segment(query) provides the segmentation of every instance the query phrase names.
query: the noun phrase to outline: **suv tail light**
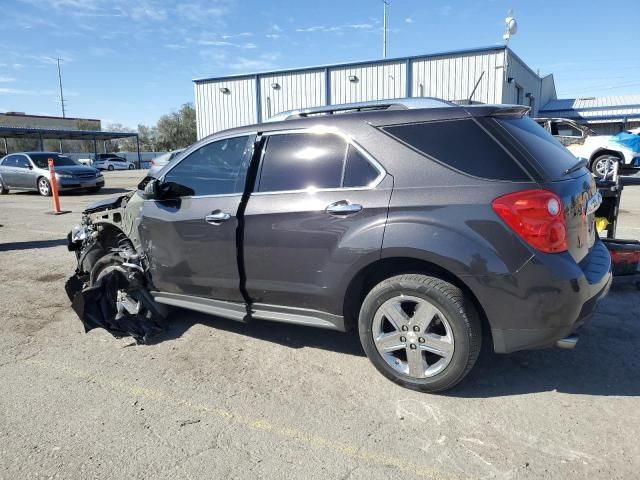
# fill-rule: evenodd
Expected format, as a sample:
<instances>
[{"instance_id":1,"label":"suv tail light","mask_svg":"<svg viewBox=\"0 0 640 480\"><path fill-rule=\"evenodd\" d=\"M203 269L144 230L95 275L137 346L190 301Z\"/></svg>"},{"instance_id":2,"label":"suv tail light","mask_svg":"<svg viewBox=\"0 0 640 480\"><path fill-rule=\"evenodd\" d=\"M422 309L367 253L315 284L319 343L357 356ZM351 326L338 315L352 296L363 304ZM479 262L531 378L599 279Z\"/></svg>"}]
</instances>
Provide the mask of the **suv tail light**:
<instances>
[{"instance_id":1,"label":"suv tail light","mask_svg":"<svg viewBox=\"0 0 640 480\"><path fill-rule=\"evenodd\" d=\"M559 253L567 250L566 229L566 221L562 203L559 197L550 191L539 189L516 192L499 197L492 202L492 208L508 226L530 245L535 248L546 253Z\"/></svg>"}]
</instances>

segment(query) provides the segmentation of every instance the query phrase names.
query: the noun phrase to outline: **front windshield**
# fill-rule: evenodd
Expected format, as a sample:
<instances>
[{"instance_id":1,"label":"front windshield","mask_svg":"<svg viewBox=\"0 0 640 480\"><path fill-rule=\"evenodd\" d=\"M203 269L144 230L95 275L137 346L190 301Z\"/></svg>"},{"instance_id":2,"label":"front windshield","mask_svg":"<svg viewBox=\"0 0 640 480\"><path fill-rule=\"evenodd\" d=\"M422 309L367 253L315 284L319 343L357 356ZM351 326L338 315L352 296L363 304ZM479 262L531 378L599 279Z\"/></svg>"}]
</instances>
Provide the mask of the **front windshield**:
<instances>
[{"instance_id":1,"label":"front windshield","mask_svg":"<svg viewBox=\"0 0 640 480\"><path fill-rule=\"evenodd\" d=\"M56 167L71 166L79 165L79 163L69 157L61 155L55 154L41 154L33 155L29 155L38 168L48 168L48 159L52 158Z\"/></svg>"}]
</instances>

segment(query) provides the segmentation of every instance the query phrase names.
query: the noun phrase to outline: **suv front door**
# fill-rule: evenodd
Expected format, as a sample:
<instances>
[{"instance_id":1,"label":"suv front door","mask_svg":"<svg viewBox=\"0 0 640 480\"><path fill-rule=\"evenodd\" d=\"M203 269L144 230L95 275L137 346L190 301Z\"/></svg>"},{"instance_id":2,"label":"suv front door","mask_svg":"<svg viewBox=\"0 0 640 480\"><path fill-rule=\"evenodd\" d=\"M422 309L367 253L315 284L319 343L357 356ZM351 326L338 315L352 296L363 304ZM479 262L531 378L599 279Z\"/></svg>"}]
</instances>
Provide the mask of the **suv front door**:
<instances>
[{"instance_id":1,"label":"suv front door","mask_svg":"<svg viewBox=\"0 0 640 480\"><path fill-rule=\"evenodd\" d=\"M191 191L181 197L164 200L146 200L143 205L140 233L144 248L149 260L153 284L160 292L202 297L233 302L242 302L243 298L240 292L236 244L237 212L244 189L247 171L253 149L253 136L246 135L211 142L199 148L184 158L166 173L161 180L165 183L172 182Z\"/></svg>"},{"instance_id":2,"label":"suv front door","mask_svg":"<svg viewBox=\"0 0 640 480\"><path fill-rule=\"evenodd\" d=\"M247 293L254 303L328 312L335 315L342 315L342 305L336 302L348 272L375 256L379 256L393 181L368 154L339 135L331 133L281 133L267 134L257 179L244 216L245 225L243 246Z\"/></svg>"}]
</instances>

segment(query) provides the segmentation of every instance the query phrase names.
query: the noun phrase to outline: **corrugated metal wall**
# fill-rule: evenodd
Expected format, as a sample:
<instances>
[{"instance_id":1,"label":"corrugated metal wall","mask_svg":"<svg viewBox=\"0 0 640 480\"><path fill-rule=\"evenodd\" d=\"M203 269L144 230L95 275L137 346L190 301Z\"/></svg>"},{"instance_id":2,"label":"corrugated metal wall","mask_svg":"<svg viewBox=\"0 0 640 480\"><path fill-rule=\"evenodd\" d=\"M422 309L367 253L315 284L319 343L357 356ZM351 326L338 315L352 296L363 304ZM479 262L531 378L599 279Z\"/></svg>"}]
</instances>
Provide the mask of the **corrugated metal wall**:
<instances>
[{"instance_id":1,"label":"corrugated metal wall","mask_svg":"<svg viewBox=\"0 0 640 480\"><path fill-rule=\"evenodd\" d=\"M509 53L508 77L513 77L515 82L507 83L503 73L505 50L501 47L462 52L346 65L340 65L288 71L195 81L195 98L199 138L224 129L259 122L283 111L323 105L395 98L430 96L455 101L468 99L478 79L482 76L472 101L486 103L515 103L517 98L516 84L522 87L523 104L529 104L525 93L532 93L539 108L541 93L541 79L520 60ZM220 88L229 88L229 93L221 93Z\"/></svg>"},{"instance_id":2,"label":"corrugated metal wall","mask_svg":"<svg viewBox=\"0 0 640 480\"><path fill-rule=\"evenodd\" d=\"M504 82L504 89L501 103L510 104L520 104L532 107L532 113L535 117L539 108L543 107L543 102L546 103L541 94L542 88L542 83L540 77L534 72L516 56L508 54L507 79L511 78L513 79L511 83ZM518 88L522 88L521 102L518 102Z\"/></svg>"},{"instance_id":3,"label":"corrugated metal wall","mask_svg":"<svg viewBox=\"0 0 640 480\"><path fill-rule=\"evenodd\" d=\"M324 82L324 69L317 70L294 73L285 73L260 76L262 118L265 120L282 111L326 105Z\"/></svg>"},{"instance_id":4,"label":"corrugated metal wall","mask_svg":"<svg viewBox=\"0 0 640 480\"><path fill-rule=\"evenodd\" d=\"M220 80L195 84L195 99L198 139L202 138L213 133L226 129L255 123L257 118L256 101L256 84L254 76L236 79ZM220 89L227 88L230 92L224 93Z\"/></svg>"},{"instance_id":5,"label":"corrugated metal wall","mask_svg":"<svg viewBox=\"0 0 640 480\"><path fill-rule=\"evenodd\" d=\"M412 60L412 97L425 96L436 97L451 101L468 99L477 81L482 77L473 97L474 101L485 103L501 103L502 95L502 68L504 57L503 52L488 52L471 55L461 56L447 56Z\"/></svg>"},{"instance_id":6,"label":"corrugated metal wall","mask_svg":"<svg viewBox=\"0 0 640 480\"><path fill-rule=\"evenodd\" d=\"M406 62L395 62L391 63L375 63L346 67L335 67L330 70L331 88L331 104L337 104L406 97Z\"/></svg>"}]
</instances>

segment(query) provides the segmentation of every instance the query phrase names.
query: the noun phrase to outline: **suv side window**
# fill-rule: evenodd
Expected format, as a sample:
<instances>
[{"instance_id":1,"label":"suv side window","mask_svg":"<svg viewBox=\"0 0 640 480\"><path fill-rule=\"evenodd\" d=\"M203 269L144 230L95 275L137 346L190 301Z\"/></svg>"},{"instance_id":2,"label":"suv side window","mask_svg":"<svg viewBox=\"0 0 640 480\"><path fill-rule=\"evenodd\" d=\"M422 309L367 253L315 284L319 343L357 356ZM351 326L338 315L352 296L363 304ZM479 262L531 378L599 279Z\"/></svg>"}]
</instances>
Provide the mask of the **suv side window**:
<instances>
[{"instance_id":1,"label":"suv side window","mask_svg":"<svg viewBox=\"0 0 640 480\"><path fill-rule=\"evenodd\" d=\"M351 188L364 187L370 185L381 174L354 146L350 145L347 153L343 183L343 188Z\"/></svg>"},{"instance_id":2,"label":"suv side window","mask_svg":"<svg viewBox=\"0 0 640 480\"><path fill-rule=\"evenodd\" d=\"M568 137L582 137L582 131L574 127L569 124L561 122L557 122L552 124L552 134L557 136Z\"/></svg>"},{"instance_id":3,"label":"suv side window","mask_svg":"<svg viewBox=\"0 0 640 480\"><path fill-rule=\"evenodd\" d=\"M322 189L333 188L340 188L342 184L344 161L348 146L345 140L334 134L293 133L291 134L276 134L268 137L264 150L264 155L258 190L260 192L287 191L304 190L310 188Z\"/></svg>"},{"instance_id":4,"label":"suv side window","mask_svg":"<svg viewBox=\"0 0 640 480\"><path fill-rule=\"evenodd\" d=\"M383 130L411 148L432 158L441 163L464 173L478 177L494 180L525 181L530 179L517 162L486 132L477 124L472 119L466 120L440 121L407 124L384 127Z\"/></svg>"},{"instance_id":5,"label":"suv side window","mask_svg":"<svg viewBox=\"0 0 640 480\"><path fill-rule=\"evenodd\" d=\"M212 142L203 146L186 157L164 176L164 182L174 182L194 190L193 196L215 195L243 193L248 165L247 153L252 145L249 136L241 136Z\"/></svg>"}]
</instances>

